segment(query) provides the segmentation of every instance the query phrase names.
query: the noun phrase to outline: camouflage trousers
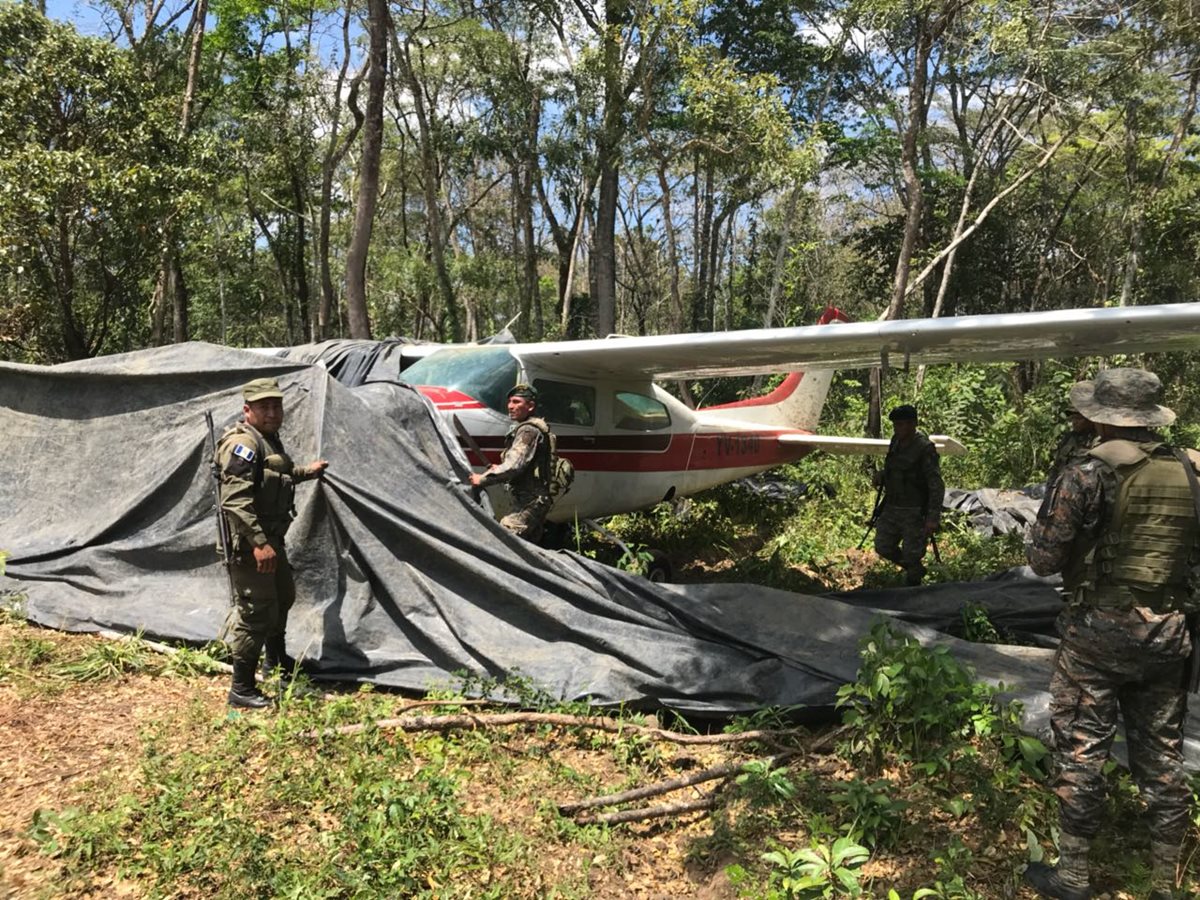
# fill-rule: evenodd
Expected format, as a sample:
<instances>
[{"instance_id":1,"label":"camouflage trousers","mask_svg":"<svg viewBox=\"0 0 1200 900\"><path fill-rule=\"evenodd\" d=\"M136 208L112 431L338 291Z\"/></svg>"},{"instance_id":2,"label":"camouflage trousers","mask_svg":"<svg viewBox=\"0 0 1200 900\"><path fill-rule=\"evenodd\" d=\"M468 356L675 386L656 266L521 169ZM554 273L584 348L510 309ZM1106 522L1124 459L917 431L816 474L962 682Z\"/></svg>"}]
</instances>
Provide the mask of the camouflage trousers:
<instances>
[{"instance_id":1,"label":"camouflage trousers","mask_svg":"<svg viewBox=\"0 0 1200 900\"><path fill-rule=\"evenodd\" d=\"M1118 711L1124 719L1130 769L1148 808L1152 840L1179 845L1188 826L1191 796L1183 764L1183 722L1186 711L1186 695L1183 684L1185 661L1191 647L1183 613L1158 614L1143 608L1120 610L1070 607L1059 618L1061 638L1050 684L1055 773L1052 784L1060 803L1061 830L1078 837L1093 838L1100 827L1105 801L1104 767L1116 734Z\"/></svg>"},{"instance_id":2,"label":"camouflage trousers","mask_svg":"<svg viewBox=\"0 0 1200 900\"><path fill-rule=\"evenodd\" d=\"M885 503L876 523L874 546L877 555L902 567L912 583L917 583L926 572L922 561L926 551L927 540L924 532L925 518L921 509L916 507L895 507Z\"/></svg>"},{"instance_id":3,"label":"camouflage trousers","mask_svg":"<svg viewBox=\"0 0 1200 900\"><path fill-rule=\"evenodd\" d=\"M516 535L534 543L538 542L542 536L545 520L552 504L551 498L543 496L536 496L532 498L519 498L513 496L515 510L500 519L500 525Z\"/></svg>"},{"instance_id":4,"label":"camouflage trousers","mask_svg":"<svg viewBox=\"0 0 1200 900\"><path fill-rule=\"evenodd\" d=\"M275 573L258 573L252 552L237 553L230 569L237 598L234 617L228 636L232 659L236 662L244 662L252 669L256 667L264 644L270 638L283 638L289 612L295 600L295 588L292 571L282 541L272 542L277 554L277 564Z\"/></svg>"}]
</instances>

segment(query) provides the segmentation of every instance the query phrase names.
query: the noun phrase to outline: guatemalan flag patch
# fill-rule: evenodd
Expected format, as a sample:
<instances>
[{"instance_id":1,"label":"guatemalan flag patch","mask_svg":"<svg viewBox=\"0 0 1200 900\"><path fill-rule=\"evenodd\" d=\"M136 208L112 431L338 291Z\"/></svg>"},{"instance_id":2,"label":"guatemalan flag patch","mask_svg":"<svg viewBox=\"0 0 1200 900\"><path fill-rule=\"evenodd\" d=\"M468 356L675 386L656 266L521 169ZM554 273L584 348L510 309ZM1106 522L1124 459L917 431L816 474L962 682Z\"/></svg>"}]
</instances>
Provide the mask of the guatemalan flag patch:
<instances>
[{"instance_id":1,"label":"guatemalan flag patch","mask_svg":"<svg viewBox=\"0 0 1200 900\"><path fill-rule=\"evenodd\" d=\"M253 462L255 458L255 454L254 450L240 443L233 448L233 454L249 463Z\"/></svg>"}]
</instances>

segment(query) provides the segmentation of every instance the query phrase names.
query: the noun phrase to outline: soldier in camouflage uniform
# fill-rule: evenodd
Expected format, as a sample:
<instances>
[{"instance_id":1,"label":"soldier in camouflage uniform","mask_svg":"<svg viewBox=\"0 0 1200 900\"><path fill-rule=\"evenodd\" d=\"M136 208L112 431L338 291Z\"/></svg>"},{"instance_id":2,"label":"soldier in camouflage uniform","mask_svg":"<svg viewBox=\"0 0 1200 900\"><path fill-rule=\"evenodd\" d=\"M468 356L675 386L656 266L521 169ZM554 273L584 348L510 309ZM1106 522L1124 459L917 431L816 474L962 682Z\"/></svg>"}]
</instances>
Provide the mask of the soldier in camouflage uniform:
<instances>
[{"instance_id":1,"label":"soldier in camouflage uniform","mask_svg":"<svg viewBox=\"0 0 1200 900\"><path fill-rule=\"evenodd\" d=\"M1056 447L1046 480L1047 492L1051 489L1059 476L1067 465L1085 460L1088 452L1096 443L1096 434L1093 424L1075 408L1069 406L1067 413L1069 424L1068 430L1062 435Z\"/></svg>"},{"instance_id":2,"label":"soldier in camouflage uniform","mask_svg":"<svg viewBox=\"0 0 1200 900\"><path fill-rule=\"evenodd\" d=\"M287 617L296 593L283 539L293 517L294 484L321 476L329 463L322 459L304 466L295 465L277 436L283 420L283 395L275 378L260 378L243 386L243 419L224 433L216 447L216 460L220 470L220 502L232 538L230 573L236 595L235 617L229 635L233 676L228 702L233 707L260 708L270 704L254 682L259 658L265 644L265 669L277 667L292 672L296 663L285 654L285 632Z\"/></svg>"},{"instance_id":3,"label":"soldier in camouflage uniform","mask_svg":"<svg viewBox=\"0 0 1200 900\"><path fill-rule=\"evenodd\" d=\"M542 534L544 521L553 503L549 488L551 459L550 429L543 419L534 416L538 397L536 389L526 384L517 384L508 394L507 411L513 422L506 436L505 450L499 463L489 467L482 473L473 473L470 477L471 484L480 487L506 482L513 502L513 510L499 521L503 527L532 542L537 542Z\"/></svg>"},{"instance_id":4,"label":"soldier in camouflage uniform","mask_svg":"<svg viewBox=\"0 0 1200 900\"><path fill-rule=\"evenodd\" d=\"M894 432L882 471L876 473L875 484L883 488L882 505L877 519L874 547L878 555L899 565L905 570L907 585L918 585L926 573L923 560L930 536L939 528L944 496L944 485L940 471L940 460L936 448L926 435L917 430L917 409L910 405L900 405L889 413Z\"/></svg>"},{"instance_id":5,"label":"soldier in camouflage uniform","mask_svg":"<svg viewBox=\"0 0 1200 900\"><path fill-rule=\"evenodd\" d=\"M1053 787L1060 800L1060 856L1056 867L1034 862L1024 877L1042 896L1075 900L1089 897L1088 850L1104 811L1104 766L1114 739L1119 711L1124 720L1131 771L1148 806L1152 844L1152 900L1173 899L1181 844L1189 823L1190 794L1183 766L1182 729L1186 706L1185 665L1192 647L1184 611L1192 609L1187 580L1199 529L1186 469L1151 428L1171 424L1175 413L1157 403L1162 388L1156 375L1140 369L1109 369L1071 389L1071 401L1095 425L1100 441L1083 462L1068 465L1048 495L1032 531L1027 553L1030 566L1041 575L1062 571L1067 604L1058 624L1061 637L1050 685L1055 768ZM1188 463L1200 469L1200 454L1188 450Z\"/></svg>"}]
</instances>

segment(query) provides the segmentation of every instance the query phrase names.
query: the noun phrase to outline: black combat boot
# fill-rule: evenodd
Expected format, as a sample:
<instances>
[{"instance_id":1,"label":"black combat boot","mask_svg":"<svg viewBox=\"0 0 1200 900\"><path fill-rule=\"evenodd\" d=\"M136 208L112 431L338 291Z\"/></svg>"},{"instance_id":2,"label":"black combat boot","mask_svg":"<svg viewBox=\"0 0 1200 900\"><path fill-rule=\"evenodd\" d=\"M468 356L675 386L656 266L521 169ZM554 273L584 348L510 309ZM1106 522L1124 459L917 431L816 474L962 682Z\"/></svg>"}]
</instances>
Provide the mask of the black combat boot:
<instances>
[{"instance_id":1,"label":"black combat boot","mask_svg":"<svg viewBox=\"0 0 1200 900\"><path fill-rule=\"evenodd\" d=\"M917 586L921 583L926 573L926 569L923 564L918 563L916 567L906 570L905 577L905 586Z\"/></svg>"},{"instance_id":2,"label":"black combat boot","mask_svg":"<svg viewBox=\"0 0 1200 900\"><path fill-rule=\"evenodd\" d=\"M233 674L232 685L228 695L228 703L231 707L247 709L260 709L270 706L271 702L257 687L254 677L255 664L234 660L233 665Z\"/></svg>"},{"instance_id":3,"label":"black combat boot","mask_svg":"<svg viewBox=\"0 0 1200 900\"><path fill-rule=\"evenodd\" d=\"M286 653L284 636L269 636L265 642L262 666L262 673L265 678L269 678L278 668L282 680L286 681L291 679L297 670L297 661Z\"/></svg>"},{"instance_id":4,"label":"black combat boot","mask_svg":"<svg viewBox=\"0 0 1200 900\"><path fill-rule=\"evenodd\" d=\"M1089 839L1062 832L1059 839L1060 853L1058 864L1052 867L1040 862L1031 863L1024 873L1024 880L1042 896L1059 900L1091 900L1091 890L1088 880L1088 861Z\"/></svg>"}]
</instances>

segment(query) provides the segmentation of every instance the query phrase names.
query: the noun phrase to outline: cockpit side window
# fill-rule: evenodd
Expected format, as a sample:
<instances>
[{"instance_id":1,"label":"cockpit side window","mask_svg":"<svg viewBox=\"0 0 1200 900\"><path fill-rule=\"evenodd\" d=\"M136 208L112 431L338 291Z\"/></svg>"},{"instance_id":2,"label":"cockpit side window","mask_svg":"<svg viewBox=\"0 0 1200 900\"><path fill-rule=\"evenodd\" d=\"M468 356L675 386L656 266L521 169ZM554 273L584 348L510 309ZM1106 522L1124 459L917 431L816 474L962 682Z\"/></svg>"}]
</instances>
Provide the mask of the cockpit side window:
<instances>
[{"instance_id":1,"label":"cockpit side window","mask_svg":"<svg viewBox=\"0 0 1200 900\"><path fill-rule=\"evenodd\" d=\"M452 347L439 350L425 357L404 370L402 377L408 384L441 387L458 391L479 401L497 412L507 413L507 393L517 381L518 363L506 347L474 347Z\"/></svg>"},{"instance_id":2,"label":"cockpit side window","mask_svg":"<svg viewBox=\"0 0 1200 900\"><path fill-rule=\"evenodd\" d=\"M642 394L631 392L619 391L614 393L614 424L616 428L626 430L647 431L660 430L670 426L671 420L667 407L657 400Z\"/></svg>"},{"instance_id":3,"label":"cockpit side window","mask_svg":"<svg viewBox=\"0 0 1200 900\"><path fill-rule=\"evenodd\" d=\"M592 386L544 379L535 379L534 384L539 396L535 414L552 423L581 426L592 426L595 421L595 390Z\"/></svg>"}]
</instances>

